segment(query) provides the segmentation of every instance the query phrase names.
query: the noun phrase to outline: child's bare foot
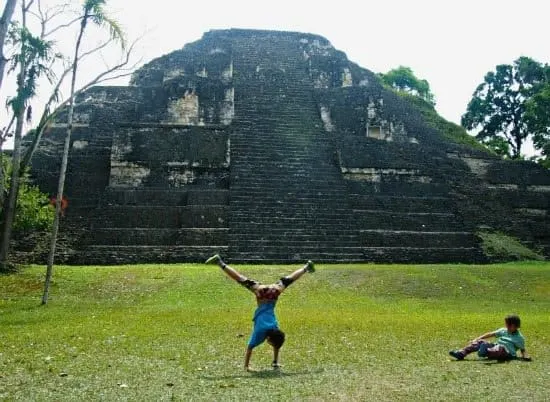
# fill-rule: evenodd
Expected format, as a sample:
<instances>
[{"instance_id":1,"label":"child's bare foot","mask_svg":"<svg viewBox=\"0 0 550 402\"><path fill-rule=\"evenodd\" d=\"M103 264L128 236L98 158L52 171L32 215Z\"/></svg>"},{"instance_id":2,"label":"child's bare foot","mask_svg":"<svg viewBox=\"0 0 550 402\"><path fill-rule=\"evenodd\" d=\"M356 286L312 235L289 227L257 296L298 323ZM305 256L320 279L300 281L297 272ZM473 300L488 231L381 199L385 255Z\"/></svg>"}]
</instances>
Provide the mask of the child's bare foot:
<instances>
[{"instance_id":1,"label":"child's bare foot","mask_svg":"<svg viewBox=\"0 0 550 402\"><path fill-rule=\"evenodd\" d=\"M253 373L257 371L252 368L248 366L245 366L245 371L252 373Z\"/></svg>"}]
</instances>

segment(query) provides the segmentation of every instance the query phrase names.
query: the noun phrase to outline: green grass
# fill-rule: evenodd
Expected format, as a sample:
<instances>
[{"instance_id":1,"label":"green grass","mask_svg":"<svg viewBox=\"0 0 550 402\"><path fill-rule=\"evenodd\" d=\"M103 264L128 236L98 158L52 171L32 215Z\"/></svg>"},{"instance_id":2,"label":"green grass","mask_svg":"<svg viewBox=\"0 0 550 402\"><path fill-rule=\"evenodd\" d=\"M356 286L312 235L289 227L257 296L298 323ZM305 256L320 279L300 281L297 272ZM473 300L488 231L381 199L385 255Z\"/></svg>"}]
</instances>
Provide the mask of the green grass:
<instances>
[{"instance_id":1,"label":"green grass","mask_svg":"<svg viewBox=\"0 0 550 402\"><path fill-rule=\"evenodd\" d=\"M226 278L217 268L196 265L57 268L49 306L39 307L44 269L35 266L13 276L0 276L0 400L47 400L64 401L87 400L313 400L347 401L352 400L547 400L550 372L546 358L550 353L549 319L550 303L550 264L542 262L480 266L425 266L319 265L317 273L305 276L282 296L278 306L279 320L288 337L281 356L282 372L270 371L271 354L268 346L261 346L252 358L258 373L245 373L241 366L246 339L249 334L254 303L253 296ZM482 333L500 327L505 314L512 312L521 314L527 346L534 359L533 363L515 362L490 365L471 356L467 362L450 362L447 351ZM247 266L241 271L262 281L269 281L295 268L288 266Z\"/></svg>"},{"instance_id":2,"label":"green grass","mask_svg":"<svg viewBox=\"0 0 550 402\"><path fill-rule=\"evenodd\" d=\"M518 239L499 232L479 232L478 235L482 240L482 246L486 255L495 261L515 261L536 260L541 261L545 259L542 255L522 244Z\"/></svg>"},{"instance_id":3,"label":"green grass","mask_svg":"<svg viewBox=\"0 0 550 402\"><path fill-rule=\"evenodd\" d=\"M446 120L438 114L434 107L420 97L400 91L394 91L400 96L404 98L412 104L422 115L426 123L440 132L443 137L450 141L492 154L494 154L494 152L478 141L472 136L461 126Z\"/></svg>"}]
</instances>

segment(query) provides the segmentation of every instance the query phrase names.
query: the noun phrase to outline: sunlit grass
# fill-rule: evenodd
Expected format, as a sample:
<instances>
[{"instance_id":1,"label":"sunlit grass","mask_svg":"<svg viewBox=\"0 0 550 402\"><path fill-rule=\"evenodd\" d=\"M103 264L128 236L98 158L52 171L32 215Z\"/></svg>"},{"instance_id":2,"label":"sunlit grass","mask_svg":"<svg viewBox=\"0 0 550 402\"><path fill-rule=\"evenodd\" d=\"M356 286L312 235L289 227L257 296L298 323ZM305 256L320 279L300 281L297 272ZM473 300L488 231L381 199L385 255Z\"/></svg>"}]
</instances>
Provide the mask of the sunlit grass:
<instances>
[{"instance_id":1,"label":"sunlit grass","mask_svg":"<svg viewBox=\"0 0 550 402\"><path fill-rule=\"evenodd\" d=\"M499 399L546 400L550 373L545 357L549 355L550 263L523 263L486 266L414 266L334 265L320 266L317 273L305 276L281 297L278 308L279 321L288 338L282 352L282 372L270 371L270 348L262 345L252 359L258 373L244 373L242 359L254 307L253 296L212 267L195 265L100 267L58 267L49 306L39 307L43 269L35 266L16 275L0 277L0 400L265 400L495 400ZM503 316L511 311L521 314L528 348L535 360L531 363L486 364L473 358L466 362L450 362L447 351L488 330L502 326ZM269 283L295 268L290 266L249 266L237 267L250 276Z\"/></svg>"}]
</instances>

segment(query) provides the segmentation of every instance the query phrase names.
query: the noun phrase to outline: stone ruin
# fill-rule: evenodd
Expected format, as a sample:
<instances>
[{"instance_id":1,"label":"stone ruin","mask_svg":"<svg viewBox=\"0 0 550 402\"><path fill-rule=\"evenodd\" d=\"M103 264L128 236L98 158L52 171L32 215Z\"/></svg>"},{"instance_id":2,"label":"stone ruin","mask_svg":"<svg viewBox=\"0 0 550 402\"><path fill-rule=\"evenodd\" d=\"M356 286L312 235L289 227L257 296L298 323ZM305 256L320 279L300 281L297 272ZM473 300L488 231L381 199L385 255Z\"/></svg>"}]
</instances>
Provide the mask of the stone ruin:
<instances>
[{"instance_id":1,"label":"stone ruin","mask_svg":"<svg viewBox=\"0 0 550 402\"><path fill-rule=\"evenodd\" d=\"M128 87L95 87L78 96L66 190L69 206L62 228L74 238L76 249L67 262L77 264L103 264L200 261L218 251L233 262L295 262L310 259L329 262L486 262L477 233L481 229L504 231L549 253L550 227L547 216L550 187L550 173L534 163L503 161L485 152L456 143L426 123L417 109L403 98L383 88L373 73L351 62L322 36L300 33L230 29L208 32L198 41L149 63L135 73ZM34 181L47 193L55 193L65 130L63 110L33 160Z\"/></svg>"}]
</instances>

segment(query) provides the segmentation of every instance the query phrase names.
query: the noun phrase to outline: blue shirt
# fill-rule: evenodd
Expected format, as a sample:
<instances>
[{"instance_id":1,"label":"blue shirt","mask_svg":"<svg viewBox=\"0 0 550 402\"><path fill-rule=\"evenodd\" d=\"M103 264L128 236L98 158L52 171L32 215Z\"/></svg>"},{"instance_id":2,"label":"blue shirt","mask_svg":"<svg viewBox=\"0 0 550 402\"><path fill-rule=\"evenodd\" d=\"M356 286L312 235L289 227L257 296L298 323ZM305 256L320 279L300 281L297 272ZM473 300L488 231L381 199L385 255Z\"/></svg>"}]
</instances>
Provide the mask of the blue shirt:
<instances>
[{"instance_id":1,"label":"blue shirt","mask_svg":"<svg viewBox=\"0 0 550 402\"><path fill-rule=\"evenodd\" d=\"M494 333L497 339L496 343L500 345L504 346L508 353L512 356L516 356L516 351L525 349L525 340L519 329L515 332L511 333L505 328L501 328Z\"/></svg>"},{"instance_id":2,"label":"blue shirt","mask_svg":"<svg viewBox=\"0 0 550 402\"><path fill-rule=\"evenodd\" d=\"M278 329L278 323L275 314L276 299L275 301L266 302L259 304L255 311L253 319L254 323L254 327L253 332L248 343L248 348L255 348L265 341L268 330Z\"/></svg>"}]
</instances>

